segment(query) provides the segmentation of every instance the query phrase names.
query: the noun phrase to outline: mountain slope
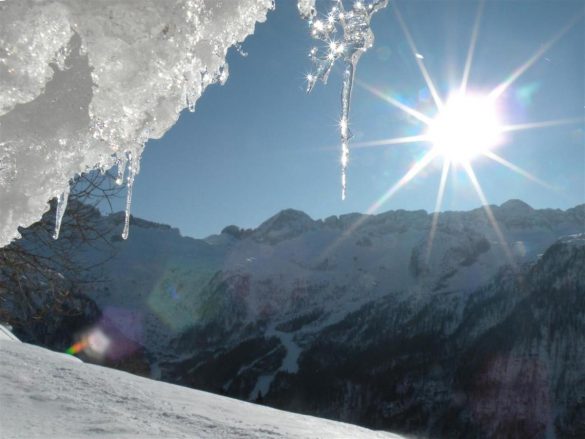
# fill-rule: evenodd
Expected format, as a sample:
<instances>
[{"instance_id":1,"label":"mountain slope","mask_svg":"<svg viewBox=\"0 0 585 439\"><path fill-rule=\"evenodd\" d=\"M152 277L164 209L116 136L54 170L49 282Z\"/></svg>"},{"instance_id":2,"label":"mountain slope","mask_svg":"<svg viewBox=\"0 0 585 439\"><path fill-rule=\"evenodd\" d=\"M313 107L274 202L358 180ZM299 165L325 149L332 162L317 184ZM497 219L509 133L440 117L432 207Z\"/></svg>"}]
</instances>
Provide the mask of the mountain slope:
<instances>
[{"instance_id":1,"label":"mountain slope","mask_svg":"<svg viewBox=\"0 0 585 439\"><path fill-rule=\"evenodd\" d=\"M139 372L171 382L300 412L426 437L581 437L585 396L583 362L584 280L582 235L585 230L585 204L567 210L535 209L516 199L491 208L502 234L498 236L483 210L440 213L431 247L429 237L434 217L424 212L393 211L371 216L354 214L314 221L302 212L290 209L279 213L252 231L230 226L203 241L182 237L177 229L133 218L129 241L119 239L123 216L96 217L97 224L109 233L107 242L79 249L76 258L91 267L113 248L116 255L93 271L90 277L104 281L83 287L83 293L97 304L102 315L93 326L110 336L109 365Z\"/></svg>"},{"instance_id":2,"label":"mountain slope","mask_svg":"<svg viewBox=\"0 0 585 439\"><path fill-rule=\"evenodd\" d=\"M583 369L585 338L585 236L553 245L535 265L528 268L520 275L504 271L485 287L465 297L451 292L437 295L423 306L414 306L411 302L388 297L369 304L309 338L298 334L296 341L305 346L296 374L279 373L265 398L268 402L277 406L389 430L415 432L424 436L474 438L581 437L585 434L585 373Z\"/></svg>"},{"instance_id":3,"label":"mountain slope","mask_svg":"<svg viewBox=\"0 0 585 439\"><path fill-rule=\"evenodd\" d=\"M565 211L551 209L535 210L520 201L512 200L500 206L492 206L507 244L501 242L482 209L465 212L445 212L440 215L432 247L428 243L433 216L424 212L393 211L371 216L353 214L314 221L304 213L290 209L279 213L255 229L245 231L233 226L226 228L221 234L200 240L182 237L177 229L133 218L129 241L121 241L117 234L122 226L122 215L113 215L100 220L115 228L110 240L117 253L95 277L110 280L103 285L85 291L104 311L115 313L122 309L140 323L125 332L135 333L137 340L156 356L166 357L168 343L195 326L218 325L229 333L264 322L267 329L321 309L318 323L325 325L339 320L364 304L389 294L423 297L447 291L472 291L489 282L504 267L512 263L518 265L533 261L561 236L584 232L585 204ZM105 245L84 251L78 256L91 265L103 259L103 253L110 250Z\"/></svg>"}]
</instances>

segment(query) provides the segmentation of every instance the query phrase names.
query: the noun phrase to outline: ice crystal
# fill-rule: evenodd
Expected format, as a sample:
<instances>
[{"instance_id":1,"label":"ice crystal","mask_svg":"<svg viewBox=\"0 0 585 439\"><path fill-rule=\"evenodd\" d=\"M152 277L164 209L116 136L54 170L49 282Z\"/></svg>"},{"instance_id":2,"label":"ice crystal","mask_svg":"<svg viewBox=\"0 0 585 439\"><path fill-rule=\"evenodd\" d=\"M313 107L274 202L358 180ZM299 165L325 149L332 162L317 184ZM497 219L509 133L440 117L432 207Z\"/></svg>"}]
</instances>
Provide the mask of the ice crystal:
<instances>
[{"instance_id":1,"label":"ice crystal","mask_svg":"<svg viewBox=\"0 0 585 439\"><path fill-rule=\"evenodd\" d=\"M255 23L265 20L267 12L274 6L272 0L231 0L222 2L213 0L110 0L90 1L68 0L0 0L0 208L0 248L18 236L18 226L25 227L38 220L47 208L49 199L59 197L58 218L64 209L69 181L77 174L93 169L106 169L118 164L118 182L122 183L126 166L129 195L138 170L141 153L148 138L160 138L176 121L184 108L194 110L197 101L207 86L215 82L225 82L228 72L225 57L229 47L241 42L254 31ZM57 217L55 235L58 235L59 222Z\"/></svg>"},{"instance_id":2,"label":"ice crystal","mask_svg":"<svg viewBox=\"0 0 585 439\"><path fill-rule=\"evenodd\" d=\"M56 214L54 231L53 235L53 239L58 239L63 218L67 205L70 188L68 185L65 189L57 198Z\"/></svg>"},{"instance_id":3,"label":"ice crystal","mask_svg":"<svg viewBox=\"0 0 585 439\"><path fill-rule=\"evenodd\" d=\"M314 66L314 71L307 75L307 92L310 93L318 80L326 83L332 69L338 59L342 59L344 63L343 84L341 96L341 117L339 122L341 139L341 171L342 199L346 198L346 174L349 158L349 143L351 136L349 125L349 116L352 90L356 67L361 55L373 45L374 37L370 24L373 14L387 6L389 0L353 1L351 9L346 10L342 0L333 0L333 4L326 16L320 17L315 13L315 0L299 0L298 7L301 17L308 20L312 37L323 43L320 47L314 47L310 50L309 54Z\"/></svg>"},{"instance_id":4,"label":"ice crystal","mask_svg":"<svg viewBox=\"0 0 585 439\"><path fill-rule=\"evenodd\" d=\"M316 0L298 0L298 9L300 14L302 18L307 20L311 19L315 16L316 12L315 6Z\"/></svg>"}]
</instances>

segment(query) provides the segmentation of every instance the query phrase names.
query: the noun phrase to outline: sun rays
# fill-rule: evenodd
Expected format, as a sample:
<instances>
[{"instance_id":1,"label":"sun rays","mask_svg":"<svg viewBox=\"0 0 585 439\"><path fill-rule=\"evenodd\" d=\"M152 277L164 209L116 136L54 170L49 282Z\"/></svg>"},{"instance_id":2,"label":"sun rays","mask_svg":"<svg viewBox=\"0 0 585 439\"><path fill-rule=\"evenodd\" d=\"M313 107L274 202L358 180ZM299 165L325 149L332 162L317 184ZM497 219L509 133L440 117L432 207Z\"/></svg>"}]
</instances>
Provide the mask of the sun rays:
<instances>
[{"instance_id":1,"label":"sun rays","mask_svg":"<svg viewBox=\"0 0 585 439\"><path fill-rule=\"evenodd\" d=\"M503 124L495 110L499 98L561 38L580 20L581 16L575 17L489 92L484 95L474 96L468 92L473 61L480 32L485 0L478 3L460 84L454 95L444 102L432 79L404 18L395 4L393 10L438 113L434 118L429 116L368 84L356 80L357 85L418 121L425 127L425 131L415 135L355 143L355 148L367 148L420 143L429 145L430 149L406 173L369 207L366 214L373 214L436 159L441 158L443 162L427 246L426 259L430 259L449 173L456 166L461 167L483 206L486 216L503 251L513 267L514 260L504 235L488 202L471 163L477 157L485 157L527 179L549 189L553 189L550 185L536 177L516 164L512 163L493 151L493 147L503 142L503 133L542 128L583 122L582 118L562 119L520 124ZM365 215L344 233L341 240L347 237L366 220ZM459 99L463 102L458 108L454 100Z\"/></svg>"},{"instance_id":2,"label":"sun rays","mask_svg":"<svg viewBox=\"0 0 585 439\"><path fill-rule=\"evenodd\" d=\"M489 95L496 99L502 95L509 87L537 61L560 39L582 18L582 15L576 15L556 34L544 44L525 62L512 72L508 78L493 89Z\"/></svg>"},{"instance_id":3,"label":"sun rays","mask_svg":"<svg viewBox=\"0 0 585 439\"><path fill-rule=\"evenodd\" d=\"M507 242L500 228L487 199L484 194L480 184L470 163L463 163L463 166L479 198L486 213L488 219L496 235L497 239L510 263L515 268L515 263Z\"/></svg>"},{"instance_id":4,"label":"sun rays","mask_svg":"<svg viewBox=\"0 0 585 439\"><path fill-rule=\"evenodd\" d=\"M481 24L481 16L482 18L485 2L485 0L481 0L477 9L473 27L472 32L470 43L468 50L465 64L462 78L460 88L460 94L466 94L467 86L470 74L478 38Z\"/></svg>"},{"instance_id":5,"label":"sun rays","mask_svg":"<svg viewBox=\"0 0 585 439\"><path fill-rule=\"evenodd\" d=\"M397 8L395 4L393 10L396 16L406 38L412 52L415 60L430 92L433 98L435 105L440 111L443 105L442 100L429 74L424 62L424 58L420 55L410 32L398 8Z\"/></svg>"},{"instance_id":6,"label":"sun rays","mask_svg":"<svg viewBox=\"0 0 585 439\"><path fill-rule=\"evenodd\" d=\"M372 214L375 212L396 193L407 184L423 170L440 154L434 149L428 152L412 166L404 176L396 183L391 187L368 209L367 214Z\"/></svg>"},{"instance_id":7,"label":"sun rays","mask_svg":"<svg viewBox=\"0 0 585 439\"><path fill-rule=\"evenodd\" d=\"M427 245L426 259L426 263L429 262L432 250L432 246L434 241L434 237L438 224L439 215L442 204L447 179L449 171L451 165L448 160L444 160L441 175L435 206L433 214L432 222Z\"/></svg>"}]
</instances>

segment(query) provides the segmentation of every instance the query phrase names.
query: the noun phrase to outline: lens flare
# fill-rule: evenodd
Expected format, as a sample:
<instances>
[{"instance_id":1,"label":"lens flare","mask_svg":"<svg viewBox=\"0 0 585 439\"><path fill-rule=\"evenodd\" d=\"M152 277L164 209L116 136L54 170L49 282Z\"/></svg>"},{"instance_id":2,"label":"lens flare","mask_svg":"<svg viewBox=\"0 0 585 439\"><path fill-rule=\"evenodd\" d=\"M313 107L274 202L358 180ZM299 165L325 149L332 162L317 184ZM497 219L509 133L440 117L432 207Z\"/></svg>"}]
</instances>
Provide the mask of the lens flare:
<instances>
[{"instance_id":1,"label":"lens flare","mask_svg":"<svg viewBox=\"0 0 585 439\"><path fill-rule=\"evenodd\" d=\"M110 344L110 340L99 328L90 332L87 337L87 343L88 345L87 350L95 354L100 356L104 355L107 351Z\"/></svg>"},{"instance_id":2,"label":"lens flare","mask_svg":"<svg viewBox=\"0 0 585 439\"><path fill-rule=\"evenodd\" d=\"M82 340L80 341L75 343L70 347L66 350L66 353L70 355L74 355L84 351L87 347L88 345L86 340Z\"/></svg>"},{"instance_id":3,"label":"lens flare","mask_svg":"<svg viewBox=\"0 0 585 439\"><path fill-rule=\"evenodd\" d=\"M80 340L67 349L66 354L75 355L83 352L91 358L96 359L102 359L106 354L110 346L110 339L100 328L94 328L82 336Z\"/></svg>"}]
</instances>

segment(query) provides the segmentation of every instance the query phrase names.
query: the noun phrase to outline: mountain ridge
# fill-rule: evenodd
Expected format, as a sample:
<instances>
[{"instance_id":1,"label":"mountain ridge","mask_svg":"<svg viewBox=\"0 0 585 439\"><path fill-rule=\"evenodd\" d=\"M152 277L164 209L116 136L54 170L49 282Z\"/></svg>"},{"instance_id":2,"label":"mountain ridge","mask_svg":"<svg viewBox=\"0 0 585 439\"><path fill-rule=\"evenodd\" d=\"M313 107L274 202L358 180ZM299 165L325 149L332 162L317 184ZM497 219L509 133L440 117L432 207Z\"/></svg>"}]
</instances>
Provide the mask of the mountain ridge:
<instances>
[{"instance_id":1,"label":"mountain ridge","mask_svg":"<svg viewBox=\"0 0 585 439\"><path fill-rule=\"evenodd\" d=\"M145 226L157 227L178 230L182 237L198 240L206 240L224 234L233 234L239 231L249 233L269 224L275 220L289 215L293 212L300 217L306 218L315 223L332 224L350 224L362 218L373 218L397 215L401 213L412 213L423 214L430 218L436 213L422 209L411 210L397 209L385 211L374 214L368 214L357 212L353 212L314 219L308 214L300 209L284 208L268 218L256 227L241 227L235 224L226 225L220 232L203 237L194 237L182 233L178 227L159 222L141 218L131 215L131 219L134 223L139 222ZM585 216L585 202L565 209L557 208L534 208L527 203L519 199L510 199L499 205L493 204L487 205L492 209L502 210L506 212L540 212L552 214L560 212L565 213L573 212L577 215ZM463 213L484 213L484 205L467 210L446 210L438 212L440 217ZM117 223L122 223L125 214L122 210L109 214L99 214L106 218L110 217Z\"/></svg>"},{"instance_id":2,"label":"mountain ridge","mask_svg":"<svg viewBox=\"0 0 585 439\"><path fill-rule=\"evenodd\" d=\"M583 311L578 292L583 274L574 268L583 256L585 203L569 209L534 209L518 199L490 208L500 228L495 230L483 207L464 212L441 212L433 229L433 213L399 210L372 215L350 214L315 220L295 209L282 210L253 230L230 226L202 240L182 236L178 229L133 218L127 242L118 238L122 225L119 216L98 217L96 227L107 223L109 242L77 250L76 257L92 267L110 247L116 255L92 275L104 281L84 290L108 321L116 321L120 335L144 349L140 364L147 364L152 377L192 387L298 411L384 429L433 437L492 437L497 433L514 437L536 436L551 428L564 438L582 418L577 396L569 391L581 377L576 371L568 381L550 375L560 390L548 398L555 403L531 406L524 395L515 394L528 386L503 375L501 368L512 363L498 345L484 340L503 338L498 328L509 328L514 323L536 326L522 309L541 310L542 293L537 284L576 300L574 309L567 305L562 311L579 315ZM498 389L525 402L518 416L547 412L551 422L516 424L492 408L503 402L493 396L488 405L478 399L478 382L496 396ZM518 338L508 337L515 349L530 349L531 331ZM544 353L539 361L556 371L563 359ZM559 319L560 307L541 326L545 334ZM569 269L578 283L554 284ZM561 326L575 343L581 343L574 326ZM499 361L481 351L481 343L500 355ZM565 343L547 338L554 346L573 353ZM541 374L522 359L519 367ZM473 411L464 401L474 401ZM452 387L455 377L461 385Z\"/></svg>"}]
</instances>

